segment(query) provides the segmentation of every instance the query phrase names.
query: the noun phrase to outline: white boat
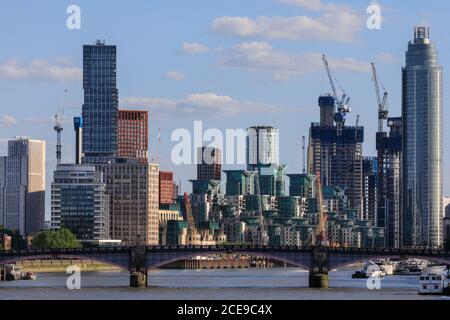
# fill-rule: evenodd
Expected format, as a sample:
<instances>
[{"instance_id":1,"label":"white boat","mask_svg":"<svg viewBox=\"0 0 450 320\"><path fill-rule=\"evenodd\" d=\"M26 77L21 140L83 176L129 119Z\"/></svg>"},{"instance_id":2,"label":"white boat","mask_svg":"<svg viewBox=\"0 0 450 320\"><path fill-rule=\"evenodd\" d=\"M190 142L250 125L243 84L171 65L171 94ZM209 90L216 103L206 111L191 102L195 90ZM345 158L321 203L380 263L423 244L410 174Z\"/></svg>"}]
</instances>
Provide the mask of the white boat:
<instances>
[{"instance_id":1,"label":"white boat","mask_svg":"<svg viewBox=\"0 0 450 320\"><path fill-rule=\"evenodd\" d=\"M419 280L419 294L424 295L439 295L450 294L450 269L445 269L437 267L433 267L435 268L430 268L426 270L420 275Z\"/></svg>"}]
</instances>

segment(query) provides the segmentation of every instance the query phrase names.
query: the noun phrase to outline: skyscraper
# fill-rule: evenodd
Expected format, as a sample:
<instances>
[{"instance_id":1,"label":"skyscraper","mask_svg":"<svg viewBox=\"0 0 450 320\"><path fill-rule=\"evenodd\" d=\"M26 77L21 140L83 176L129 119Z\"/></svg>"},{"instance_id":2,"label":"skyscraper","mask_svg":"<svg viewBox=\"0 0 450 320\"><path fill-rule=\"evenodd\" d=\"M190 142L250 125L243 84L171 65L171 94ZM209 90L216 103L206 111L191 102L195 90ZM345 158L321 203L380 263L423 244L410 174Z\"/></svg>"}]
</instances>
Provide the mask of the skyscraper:
<instances>
[{"instance_id":1,"label":"skyscraper","mask_svg":"<svg viewBox=\"0 0 450 320\"><path fill-rule=\"evenodd\" d=\"M117 65L116 58L116 46L112 45L106 45L104 42L98 41L93 45L83 45L83 79L84 101L82 112L83 124L84 122L82 149L84 156L83 163L104 163L110 161L117 155L118 91L116 84Z\"/></svg>"},{"instance_id":2,"label":"skyscraper","mask_svg":"<svg viewBox=\"0 0 450 320\"><path fill-rule=\"evenodd\" d=\"M117 156L123 158L135 158L144 163L148 162L148 111L119 110L118 127L118 149Z\"/></svg>"},{"instance_id":3,"label":"skyscraper","mask_svg":"<svg viewBox=\"0 0 450 320\"><path fill-rule=\"evenodd\" d=\"M255 126L247 129L247 144L246 148L247 154L247 170L252 171L258 170L262 167L269 167L272 165L279 165L279 130L275 128L267 126Z\"/></svg>"},{"instance_id":4,"label":"skyscraper","mask_svg":"<svg viewBox=\"0 0 450 320\"><path fill-rule=\"evenodd\" d=\"M6 228L19 231L20 235L32 235L40 230L44 228L45 214L45 175L46 171L45 160L45 151L46 145L45 141L19 137L8 142L8 156L3 158L2 163L2 167L5 171L0 180L4 180L3 195L3 214L3 224Z\"/></svg>"},{"instance_id":5,"label":"skyscraper","mask_svg":"<svg viewBox=\"0 0 450 320\"><path fill-rule=\"evenodd\" d=\"M409 42L406 54L406 64L402 71L403 89L402 97L403 139L403 179L402 183L403 245L433 247L441 246L443 242L442 225L443 208L442 199L443 153L442 106L443 92L442 87L443 69L438 63L438 53L429 36L429 29L425 27L419 27L414 29L414 40Z\"/></svg>"},{"instance_id":6,"label":"skyscraper","mask_svg":"<svg viewBox=\"0 0 450 320\"><path fill-rule=\"evenodd\" d=\"M212 180L221 181L221 151L219 148L207 147L198 148L198 156L199 162L197 165L197 180Z\"/></svg>"},{"instance_id":7,"label":"skyscraper","mask_svg":"<svg viewBox=\"0 0 450 320\"><path fill-rule=\"evenodd\" d=\"M401 216L400 212L401 202L401 172L402 150L402 118L388 118L388 126L390 129L389 135L385 132L377 133L378 167L377 196L377 227L385 228L385 232L386 246L392 248L399 248L400 244Z\"/></svg>"},{"instance_id":8,"label":"skyscraper","mask_svg":"<svg viewBox=\"0 0 450 320\"><path fill-rule=\"evenodd\" d=\"M323 187L332 186L347 187L346 196L348 197L351 209L358 209L362 219L362 179L363 175L362 168L362 144L364 140L364 128L360 126L344 126L340 130L331 116L335 111L335 101L333 97L329 96L323 96L319 98L319 106L321 110L321 116L320 123L312 123L310 130L309 170L311 174L320 173Z\"/></svg>"}]
</instances>

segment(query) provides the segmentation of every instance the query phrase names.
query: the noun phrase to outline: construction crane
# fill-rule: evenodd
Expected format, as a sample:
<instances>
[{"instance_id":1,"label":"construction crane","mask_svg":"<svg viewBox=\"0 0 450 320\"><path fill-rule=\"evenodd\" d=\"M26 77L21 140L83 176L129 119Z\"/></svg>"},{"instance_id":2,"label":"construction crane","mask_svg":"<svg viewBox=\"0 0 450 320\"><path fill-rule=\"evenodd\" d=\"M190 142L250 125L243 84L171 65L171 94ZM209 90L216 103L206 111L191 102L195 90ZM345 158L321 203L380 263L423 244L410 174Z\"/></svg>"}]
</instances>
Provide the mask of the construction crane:
<instances>
[{"instance_id":1,"label":"construction crane","mask_svg":"<svg viewBox=\"0 0 450 320\"><path fill-rule=\"evenodd\" d=\"M317 203L318 223L313 229L306 241L307 244L314 246L318 243L319 246L328 247L329 243L327 239L327 219L326 214L324 211L323 195L321 177L320 173L316 173L315 181L316 183L316 199Z\"/></svg>"},{"instance_id":2,"label":"construction crane","mask_svg":"<svg viewBox=\"0 0 450 320\"><path fill-rule=\"evenodd\" d=\"M302 162L303 160L302 166L302 170L303 174L306 174L306 138L304 135L302 138Z\"/></svg>"},{"instance_id":3,"label":"construction crane","mask_svg":"<svg viewBox=\"0 0 450 320\"><path fill-rule=\"evenodd\" d=\"M62 105L57 111L57 112L54 117L55 121L54 130L55 131L57 135L56 153L57 165L61 164L62 156L62 149L61 136L61 132L64 130L60 121L60 115L62 115L64 111L64 107L67 94L68 90L66 89L65 89L65 93Z\"/></svg>"},{"instance_id":4,"label":"construction crane","mask_svg":"<svg viewBox=\"0 0 450 320\"><path fill-rule=\"evenodd\" d=\"M338 136L342 135L342 130L345 124L346 114L351 112L349 105L350 101L350 97L348 97L345 91L341 88L342 93L342 97L339 96L333 79L328 61L325 54L324 56L323 54L322 59L331 85L333 97L335 101L335 105L337 106L337 112L335 115L335 121L337 125L338 131Z\"/></svg>"},{"instance_id":5,"label":"construction crane","mask_svg":"<svg viewBox=\"0 0 450 320\"><path fill-rule=\"evenodd\" d=\"M266 243L267 236L266 235L266 229L262 206L262 200L260 186L260 178L259 173L260 172L256 171L254 172L255 186L256 190L255 191L257 196L258 208L259 225L260 241L260 245L265 245Z\"/></svg>"},{"instance_id":6,"label":"construction crane","mask_svg":"<svg viewBox=\"0 0 450 320\"><path fill-rule=\"evenodd\" d=\"M159 151L159 147L161 140L161 134L160 136L161 131L158 127L157 136L157 140L155 148L155 155L152 157L151 162L153 163L157 163L158 161Z\"/></svg>"},{"instance_id":7,"label":"construction crane","mask_svg":"<svg viewBox=\"0 0 450 320\"><path fill-rule=\"evenodd\" d=\"M196 240L199 240L199 238L192 211L192 207L190 201L189 195L186 191L184 194L184 199L186 212L186 216L188 224L188 233L187 231L188 238L188 242L196 244Z\"/></svg>"},{"instance_id":8,"label":"construction crane","mask_svg":"<svg viewBox=\"0 0 450 320\"><path fill-rule=\"evenodd\" d=\"M190 201L189 195L186 191L184 194L184 199L186 212L186 216L188 223L188 229L194 232L196 232L196 230L195 221L192 213L192 209Z\"/></svg>"},{"instance_id":9,"label":"construction crane","mask_svg":"<svg viewBox=\"0 0 450 320\"><path fill-rule=\"evenodd\" d=\"M383 99L382 97L381 99L379 84L378 80L377 71L374 63L371 63L372 69L372 80L374 83L375 91L377 100L378 110L378 132L384 132L384 120L388 119L389 112L387 106L388 96L388 92L384 89Z\"/></svg>"}]
</instances>

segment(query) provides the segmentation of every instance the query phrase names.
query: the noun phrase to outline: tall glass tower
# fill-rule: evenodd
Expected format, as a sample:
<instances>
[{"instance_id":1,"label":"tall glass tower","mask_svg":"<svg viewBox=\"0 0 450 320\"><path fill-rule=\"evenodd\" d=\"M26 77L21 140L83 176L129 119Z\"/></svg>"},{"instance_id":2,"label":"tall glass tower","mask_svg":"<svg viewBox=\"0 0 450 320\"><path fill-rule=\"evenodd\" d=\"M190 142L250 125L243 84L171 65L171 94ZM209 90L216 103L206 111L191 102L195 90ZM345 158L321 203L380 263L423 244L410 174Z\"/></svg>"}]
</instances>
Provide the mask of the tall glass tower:
<instances>
[{"instance_id":1,"label":"tall glass tower","mask_svg":"<svg viewBox=\"0 0 450 320\"><path fill-rule=\"evenodd\" d=\"M403 85L402 116L404 120L403 135L402 214L402 234L403 246L411 247L437 247L443 244L443 199L442 195L443 153L442 105L443 101L442 87L443 69L438 64L438 52L430 40L428 27L417 27L414 32L414 40L409 43L406 55L406 63L402 75Z\"/></svg>"},{"instance_id":2,"label":"tall glass tower","mask_svg":"<svg viewBox=\"0 0 450 320\"><path fill-rule=\"evenodd\" d=\"M108 45L98 40L95 45L83 45L83 79L84 101L82 110L83 126L83 137L82 147L84 156L83 163L105 163L112 160L115 156L117 152L117 133L118 111L118 92L116 80L117 67L116 52L116 46Z\"/></svg>"}]
</instances>

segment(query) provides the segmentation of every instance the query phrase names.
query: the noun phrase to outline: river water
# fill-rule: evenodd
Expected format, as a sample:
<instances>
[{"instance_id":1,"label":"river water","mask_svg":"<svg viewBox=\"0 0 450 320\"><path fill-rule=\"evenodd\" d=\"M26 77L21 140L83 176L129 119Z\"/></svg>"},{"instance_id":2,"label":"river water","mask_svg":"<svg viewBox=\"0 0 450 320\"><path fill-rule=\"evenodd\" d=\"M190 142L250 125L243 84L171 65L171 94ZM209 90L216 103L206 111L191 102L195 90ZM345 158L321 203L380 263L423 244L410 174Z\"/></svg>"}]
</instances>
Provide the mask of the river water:
<instances>
[{"instance_id":1,"label":"river water","mask_svg":"<svg viewBox=\"0 0 450 320\"><path fill-rule=\"evenodd\" d=\"M330 289L326 290L307 289L308 281L308 273L302 270L291 268L276 268L274 269L242 269L208 270L157 270L149 272L149 287L144 289L137 289L129 288L129 273L119 271L86 272L81 274L81 290L69 290L65 287L68 275L61 273L38 273L35 281L0 282L0 299L70 299L83 300L96 299L139 300L143 299L150 300L160 299L167 300L255 300L306 300L310 299L319 300L356 300L360 299L369 300L405 300L436 299L441 300L450 298L438 296L426 297L417 295L418 281L418 276L389 276L382 280L380 290L367 290L366 279L351 279L352 271L330 272Z\"/></svg>"}]
</instances>

